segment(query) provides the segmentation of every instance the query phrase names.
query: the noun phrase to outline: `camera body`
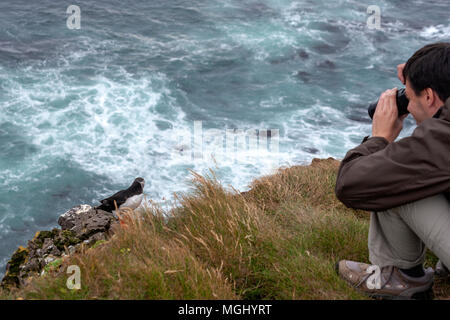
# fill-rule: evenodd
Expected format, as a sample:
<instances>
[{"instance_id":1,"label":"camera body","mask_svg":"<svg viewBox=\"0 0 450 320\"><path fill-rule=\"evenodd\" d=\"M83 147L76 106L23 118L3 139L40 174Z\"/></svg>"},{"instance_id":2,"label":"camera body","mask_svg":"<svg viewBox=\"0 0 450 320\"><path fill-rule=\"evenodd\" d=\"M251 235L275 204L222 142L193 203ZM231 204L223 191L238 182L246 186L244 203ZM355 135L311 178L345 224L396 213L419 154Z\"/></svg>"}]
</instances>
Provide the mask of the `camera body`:
<instances>
[{"instance_id":1,"label":"camera body","mask_svg":"<svg viewBox=\"0 0 450 320\"><path fill-rule=\"evenodd\" d=\"M406 96L405 89L405 88L397 90L397 92L396 99L398 111L398 115L399 117L405 114L409 113L407 109L409 102L409 101ZM375 112L378 102L378 101L369 105L368 111L370 118L373 119L373 116Z\"/></svg>"}]
</instances>

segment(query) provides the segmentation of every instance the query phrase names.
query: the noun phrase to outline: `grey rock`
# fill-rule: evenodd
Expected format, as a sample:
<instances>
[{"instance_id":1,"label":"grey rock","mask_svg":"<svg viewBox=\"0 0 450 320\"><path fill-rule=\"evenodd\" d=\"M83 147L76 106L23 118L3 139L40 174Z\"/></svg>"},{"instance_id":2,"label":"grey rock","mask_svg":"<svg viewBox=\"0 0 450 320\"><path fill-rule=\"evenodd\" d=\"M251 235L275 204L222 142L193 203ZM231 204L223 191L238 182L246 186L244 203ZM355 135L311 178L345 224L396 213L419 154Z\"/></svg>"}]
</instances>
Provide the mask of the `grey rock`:
<instances>
[{"instance_id":1,"label":"grey rock","mask_svg":"<svg viewBox=\"0 0 450 320\"><path fill-rule=\"evenodd\" d=\"M93 235L87 240L89 245L94 245L97 241L106 240L107 238L105 233L97 233Z\"/></svg>"},{"instance_id":2,"label":"grey rock","mask_svg":"<svg viewBox=\"0 0 450 320\"><path fill-rule=\"evenodd\" d=\"M54 245L50 251L50 254L55 256L59 256L61 255L61 251L55 246Z\"/></svg>"},{"instance_id":3,"label":"grey rock","mask_svg":"<svg viewBox=\"0 0 450 320\"><path fill-rule=\"evenodd\" d=\"M24 265L22 269L25 272L35 272L40 270L41 266L41 262L36 258L32 258L34 259L30 259L27 264Z\"/></svg>"},{"instance_id":4,"label":"grey rock","mask_svg":"<svg viewBox=\"0 0 450 320\"><path fill-rule=\"evenodd\" d=\"M69 246L68 248L69 254L74 254L76 251L76 247L74 246Z\"/></svg>"},{"instance_id":5,"label":"grey rock","mask_svg":"<svg viewBox=\"0 0 450 320\"><path fill-rule=\"evenodd\" d=\"M44 253L45 254L50 253L55 246L52 239L48 238L47 237L44 241L43 245L42 250Z\"/></svg>"},{"instance_id":6,"label":"grey rock","mask_svg":"<svg viewBox=\"0 0 450 320\"><path fill-rule=\"evenodd\" d=\"M88 205L80 205L71 209L65 213L59 218L58 222L61 226L63 230L70 230L74 232L77 238L84 240L97 233L101 233L108 232L112 223L117 220L112 213L101 210L97 210Z\"/></svg>"},{"instance_id":7,"label":"grey rock","mask_svg":"<svg viewBox=\"0 0 450 320\"><path fill-rule=\"evenodd\" d=\"M46 265L56 260L57 259L53 256L47 256L45 259L44 257L44 261L45 265Z\"/></svg>"},{"instance_id":8,"label":"grey rock","mask_svg":"<svg viewBox=\"0 0 450 320\"><path fill-rule=\"evenodd\" d=\"M83 204L72 208L59 217L58 222L58 223L62 228L62 230L70 230L74 227L75 227L77 223L80 219L80 216L91 210L93 208L89 205Z\"/></svg>"}]
</instances>

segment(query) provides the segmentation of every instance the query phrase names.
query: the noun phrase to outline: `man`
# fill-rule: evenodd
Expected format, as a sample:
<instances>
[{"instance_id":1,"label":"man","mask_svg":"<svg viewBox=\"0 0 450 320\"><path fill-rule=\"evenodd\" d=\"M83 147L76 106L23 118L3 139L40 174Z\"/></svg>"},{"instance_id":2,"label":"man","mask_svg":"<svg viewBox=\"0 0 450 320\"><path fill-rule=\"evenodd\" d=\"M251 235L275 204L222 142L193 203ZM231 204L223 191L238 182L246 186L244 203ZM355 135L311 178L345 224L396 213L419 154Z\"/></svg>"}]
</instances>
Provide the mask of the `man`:
<instances>
[{"instance_id":1,"label":"man","mask_svg":"<svg viewBox=\"0 0 450 320\"><path fill-rule=\"evenodd\" d=\"M406 85L406 94L409 100L408 110L416 120L417 126L412 135L394 142L402 129L406 115L399 117L396 102L396 88L384 92L380 98L372 122L372 137L365 137L361 145L349 151L341 163L338 173L335 192L339 200L349 207L371 211L368 245L371 265L358 262L343 260L336 263L336 270L340 276L353 286L372 297L403 299L430 298L432 294L433 278L433 268L424 269L423 264L427 247L440 259L439 265L442 271L445 265L450 266L450 81L450 43L435 43L424 47L416 52L405 64L398 66L399 79Z\"/></svg>"}]
</instances>

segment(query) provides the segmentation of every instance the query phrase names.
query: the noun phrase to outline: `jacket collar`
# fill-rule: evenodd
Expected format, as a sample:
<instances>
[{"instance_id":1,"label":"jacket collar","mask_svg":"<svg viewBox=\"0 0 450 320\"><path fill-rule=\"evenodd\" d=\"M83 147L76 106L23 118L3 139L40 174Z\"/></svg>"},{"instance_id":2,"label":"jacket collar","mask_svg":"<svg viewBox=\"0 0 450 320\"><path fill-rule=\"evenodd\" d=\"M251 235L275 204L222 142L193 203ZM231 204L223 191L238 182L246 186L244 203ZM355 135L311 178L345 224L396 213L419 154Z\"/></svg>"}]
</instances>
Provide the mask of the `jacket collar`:
<instances>
[{"instance_id":1,"label":"jacket collar","mask_svg":"<svg viewBox=\"0 0 450 320\"><path fill-rule=\"evenodd\" d=\"M446 102L445 103L433 116L433 118L437 118L444 119L450 121L450 98L447 98Z\"/></svg>"}]
</instances>

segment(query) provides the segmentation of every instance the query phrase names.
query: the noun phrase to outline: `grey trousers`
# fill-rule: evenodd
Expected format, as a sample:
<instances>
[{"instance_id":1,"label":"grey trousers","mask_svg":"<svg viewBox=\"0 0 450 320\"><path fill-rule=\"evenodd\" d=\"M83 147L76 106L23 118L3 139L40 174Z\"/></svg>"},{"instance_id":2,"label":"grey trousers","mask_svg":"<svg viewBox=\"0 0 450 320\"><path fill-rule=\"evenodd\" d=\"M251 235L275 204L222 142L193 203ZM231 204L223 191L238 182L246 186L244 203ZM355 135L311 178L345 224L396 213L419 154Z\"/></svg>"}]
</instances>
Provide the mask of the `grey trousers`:
<instances>
[{"instance_id":1,"label":"grey trousers","mask_svg":"<svg viewBox=\"0 0 450 320\"><path fill-rule=\"evenodd\" d=\"M369 259L371 263L381 267L393 265L403 269L410 268L423 263L425 258L426 248L429 248L447 267L450 266L450 204L443 194L422 199L418 201L383 211L375 212L371 212L368 244L369 246Z\"/></svg>"}]
</instances>

